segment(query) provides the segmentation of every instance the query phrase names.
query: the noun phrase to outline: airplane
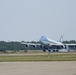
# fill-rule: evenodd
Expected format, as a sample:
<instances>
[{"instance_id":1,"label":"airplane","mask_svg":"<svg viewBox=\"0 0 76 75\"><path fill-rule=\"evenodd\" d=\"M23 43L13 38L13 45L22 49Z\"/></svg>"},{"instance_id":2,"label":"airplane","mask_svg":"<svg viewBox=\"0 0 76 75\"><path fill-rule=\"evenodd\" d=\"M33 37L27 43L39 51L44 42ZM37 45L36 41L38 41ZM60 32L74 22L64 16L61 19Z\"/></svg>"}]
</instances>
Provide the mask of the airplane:
<instances>
[{"instance_id":1,"label":"airplane","mask_svg":"<svg viewBox=\"0 0 76 75\"><path fill-rule=\"evenodd\" d=\"M60 41L56 41L49 38L45 36L41 36L40 40L39 38L39 43L35 44L37 43L24 43L24 42L21 44L25 44L26 47L32 46L30 47L36 48L37 46L42 47L40 48L44 51L43 52L49 51L47 52L69 52L71 47L71 49L74 48L76 49L76 44L63 44L62 41L63 36L61 35L60 39L58 40Z\"/></svg>"},{"instance_id":2,"label":"airplane","mask_svg":"<svg viewBox=\"0 0 76 75\"><path fill-rule=\"evenodd\" d=\"M58 52L60 48L61 49L65 49L65 47L63 43L61 42L62 38L62 36L61 36L59 41L57 41L50 39L49 38L45 36L41 36L40 40L39 41L41 44L43 48L44 53L47 49L49 53L50 52Z\"/></svg>"}]
</instances>

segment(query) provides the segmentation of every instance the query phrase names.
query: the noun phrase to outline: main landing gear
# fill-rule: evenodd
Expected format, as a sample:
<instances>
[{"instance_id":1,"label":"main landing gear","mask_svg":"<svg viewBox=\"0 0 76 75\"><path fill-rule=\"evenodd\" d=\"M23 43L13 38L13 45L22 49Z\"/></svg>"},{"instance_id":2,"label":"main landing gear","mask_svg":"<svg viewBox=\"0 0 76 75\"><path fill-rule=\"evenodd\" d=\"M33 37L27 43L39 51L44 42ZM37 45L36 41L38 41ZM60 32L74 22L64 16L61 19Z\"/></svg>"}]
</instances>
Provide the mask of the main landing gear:
<instances>
[{"instance_id":1,"label":"main landing gear","mask_svg":"<svg viewBox=\"0 0 76 75\"><path fill-rule=\"evenodd\" d=\"M52 49L50 50L49 48L48 52L59 52L59 50L57 49Z\"/></svg>"}]
</instances>

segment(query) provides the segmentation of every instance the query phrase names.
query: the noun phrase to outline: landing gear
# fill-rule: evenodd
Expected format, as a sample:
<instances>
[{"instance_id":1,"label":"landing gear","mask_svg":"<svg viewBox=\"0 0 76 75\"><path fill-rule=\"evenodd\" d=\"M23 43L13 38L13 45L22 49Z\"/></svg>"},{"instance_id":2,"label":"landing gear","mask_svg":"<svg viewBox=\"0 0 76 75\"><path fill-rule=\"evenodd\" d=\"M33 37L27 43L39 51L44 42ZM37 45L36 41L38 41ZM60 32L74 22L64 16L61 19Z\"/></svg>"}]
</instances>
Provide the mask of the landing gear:
<instances>
[{"instance_id":1,"label":"landing gear","mask_svg":"<svg viewBox=\"0 0 76 75\"><path fill-rule=\"evenodd\" d=\"M46 52L46 50L43 50L43 52Z\"/></svg>"},{"instance_id":2,"label":"landing gear","mask_svg":"<svg viewBox=\"0 0 76 75\"><path fill-rule=\"evenodd\" d=\"M56 51L57 52L59 52L58 48Z\"/></svg>"},{"instance_id":3,"label":"landing gear","mask_svg":"<svg viewBox=\"0 0 76 75\"><path fill-rule=\"evenodd\" d=\"M51 51L49 48L48 52L50 53Z\"/></svg>"},{"instance_id":4,"label":"landing gear","mask_svg":"<svg viewBox=\"0 0 76 75\"><path fill-rule=\"evenodd\" d=\"M57 49L52 49L50 50L49 48L48 52L50 53L51 52L59 52L59 50Z\"/></svg>"}]
</instances>

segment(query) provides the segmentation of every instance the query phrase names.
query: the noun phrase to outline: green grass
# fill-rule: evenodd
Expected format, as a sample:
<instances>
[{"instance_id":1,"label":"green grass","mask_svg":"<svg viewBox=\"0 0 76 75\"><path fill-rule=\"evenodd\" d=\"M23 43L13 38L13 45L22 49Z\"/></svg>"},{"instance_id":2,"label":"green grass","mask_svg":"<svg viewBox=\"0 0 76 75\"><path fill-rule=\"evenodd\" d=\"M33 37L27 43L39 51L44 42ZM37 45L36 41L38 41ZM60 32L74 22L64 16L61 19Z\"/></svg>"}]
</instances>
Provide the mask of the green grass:
<instances>
[{"instance_id":1,"label":"green grass","mask_svg":"<svg viewBox=\"0 0 76 75\"><path fill-rule=\"evenodd\" d=\"M76 54L60 53L56 53L58 54L54 53L50 54L52 53L48 54L49 53L38 54L34 54L36 53L32 54L27 54L19 55L21 54L16 55L18 54L12 55L14 54L8 55L10 54L4 54L0 55L0 62L16 62L21 61L19 62L24 61L76 61Z\"/></svg>"}]
</instances>

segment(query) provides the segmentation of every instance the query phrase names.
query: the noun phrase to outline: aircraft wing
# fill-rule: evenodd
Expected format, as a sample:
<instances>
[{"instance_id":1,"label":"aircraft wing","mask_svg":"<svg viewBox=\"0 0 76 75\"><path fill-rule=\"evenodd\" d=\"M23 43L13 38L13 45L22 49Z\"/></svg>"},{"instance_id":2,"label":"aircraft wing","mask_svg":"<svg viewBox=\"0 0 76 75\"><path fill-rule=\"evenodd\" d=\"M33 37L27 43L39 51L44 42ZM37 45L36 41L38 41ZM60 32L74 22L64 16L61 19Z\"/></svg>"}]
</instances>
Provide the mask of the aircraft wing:
<instances>
[{"instance_id":1,"label":"aircraft wing","mask_svg":"<svg viewBox=\"0 0 76 75\"><path fill-rule=\"evenodd\" d=\"M66 49L71 50L76 50L76 44L65 44Z\"/></svg>"}]
</instances>

